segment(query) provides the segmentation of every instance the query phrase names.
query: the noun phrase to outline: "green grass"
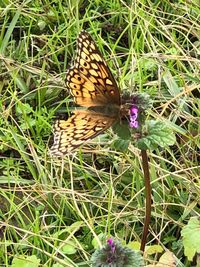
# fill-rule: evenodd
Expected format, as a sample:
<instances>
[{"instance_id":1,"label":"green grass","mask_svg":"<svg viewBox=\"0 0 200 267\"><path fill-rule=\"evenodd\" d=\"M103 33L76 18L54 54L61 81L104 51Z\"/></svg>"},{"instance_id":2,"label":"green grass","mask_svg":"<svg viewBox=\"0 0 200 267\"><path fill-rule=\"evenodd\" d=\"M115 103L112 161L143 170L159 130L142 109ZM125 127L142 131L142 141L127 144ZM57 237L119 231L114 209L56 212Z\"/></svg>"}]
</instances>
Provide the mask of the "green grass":
<instances>
[{"instance_id":1,"label":"green grass","mask_svg":"<svg viewBox=\"0 0 200 267\"><path fill-rule=\"evenodd\" d=\"M11 263L21 256L35 255L40 261L40 266L89 266L88 262L97 245L104 244L103 240L111 235L128 243L141 240L145 211L144 184L140 151L131 144L125 153L115 149L114 142L118 137L110 130L85 145L75 153L74 157L66 157L62 160L50 158L48 152L53 122L56 117L72 109L71 99L65 85L65 72L72 62L76 48L75 41L80 30L85 29L90 33L107 61L123 92L147 92L155 102L148 117L166 122L176 133L176 143L171 147L149 151L150 169L152 185L152 214L148 242L149 247L158 243L162 248L171 250L185 266L192 266L185 255L180 231L192 216L200 216L199 202L200 184L199 173L200 149L199 130L200 108L199 96L200 92L199 64L200 48L200 7L196 1L131 1L74 1L44 1L17 1L0 1L0 113L0 181L1 185L0 194L0 266L18 266ZM148 257L154 259L154 255Z\"/></svg>"}]
</instances>

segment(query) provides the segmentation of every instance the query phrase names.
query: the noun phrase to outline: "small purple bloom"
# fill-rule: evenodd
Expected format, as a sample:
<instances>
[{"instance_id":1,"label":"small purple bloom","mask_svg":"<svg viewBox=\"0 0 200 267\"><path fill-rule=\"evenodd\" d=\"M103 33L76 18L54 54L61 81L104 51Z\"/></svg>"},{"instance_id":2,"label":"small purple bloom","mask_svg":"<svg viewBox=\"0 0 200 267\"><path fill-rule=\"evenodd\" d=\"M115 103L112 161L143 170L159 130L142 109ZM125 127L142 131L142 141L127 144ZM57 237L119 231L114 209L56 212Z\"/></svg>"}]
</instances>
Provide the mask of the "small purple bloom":
<instances>
[{"instance_id":1,"label":"small purple bloom","mask_svg":"<svg viewBox=\"0 0 200 267\"><path fill-rule=\"evenodd\" d=\"M137 120L138 116L138 112L139 110L137 106L136 105L132 105L130 109L130 120L129 124L131 128L138 128L139 126L139 122Z\"/></svg>"},{"instance_id":2,"label":"small purple bloom","mask_svg":"<svg viewBox=\"0 0 200 267\"><path fill-rule=\"evenodd\" d=\"M136 105L132 105L134 106L131 106L130 111L130 115L133 116L137 116L138 114L138 107Z\"/></svg>"},{"instance_id":3,"label":"small purple bloom","mask_svg":"<svg viewBox=\"0 0 200 267\"><path fill-rule=\"evenodd\" d=\"M139 126L139 125L138 121L130 121L130 123L129 124L131 128L138 128Z\"/></svg>"},{"instance_id":4,"label":"small purple bloom","mask_svg":"<svg viewBox=\"0 0 200 267\"><path fill-rule=\"evenodd\" d=\"M107 242L111 249L112 253L114 253L115 249L115 245L112 239L113 238L109 238L107 241Z\"/></svg>"},{"instance_id":5,"label":"small purple bloom","mask_svg":"<svg viewBox=\"0 0 200 267\"><path fill-rule=\"evenodd\" d=\"M92 265L92 267L102 266L117 267L140 266L144 266L143 260L141 255L130 249L126 247L123 247L119 241L110 237L107 241L107 243L103 248L96 250L93 254L91 259Z\"/></svg>"}]
</instances>

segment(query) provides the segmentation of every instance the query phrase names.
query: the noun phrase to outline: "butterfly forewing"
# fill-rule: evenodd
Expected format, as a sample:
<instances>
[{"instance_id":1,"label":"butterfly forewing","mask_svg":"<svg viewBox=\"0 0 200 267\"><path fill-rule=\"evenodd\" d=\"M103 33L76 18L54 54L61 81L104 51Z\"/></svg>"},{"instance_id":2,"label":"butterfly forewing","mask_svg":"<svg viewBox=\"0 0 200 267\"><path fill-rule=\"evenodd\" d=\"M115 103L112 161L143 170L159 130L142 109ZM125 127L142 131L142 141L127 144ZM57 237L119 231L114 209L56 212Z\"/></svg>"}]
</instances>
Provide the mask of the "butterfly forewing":
<instances>
[{"instance_id":1,"label":"butterfly forewing","mask_svg":"<svg viewBox=\"0 0 200 267\"><path fill-rule=\"evenodd\" d=\"M74 61L74 67L68 70L67 75L67 86L70 90L72 95L74 96L74 100L78 105L87 107L92 106L102 106L107 104L111 104L120 105L120 93L118 87L114 78L101 54L95 43L89 34L85 31L81 31L79 35L77 40L77 44L78 48L76 57Z\"/></svg>"},{"instance_id":2,"label":"butterfly forewing","mask_svg":"<svg viewBox=\"0 0 200 267\"><path fill-rule=\"evenodd\" d=\"M78 110L67 120L56 120L54 127L54 143L51 149L51 153L57 156L63 156L82 144L89 139L93 138L101 133L111 126L119 118L120 102L120 93L114 78L109 69L96 45L89 34L83 30L79 35L77 41L77 54L74 62L74 66L67 71L67 86L74 98L75 103L83 107L87 107L87 110Z\"/></svg>"}]
</instances>

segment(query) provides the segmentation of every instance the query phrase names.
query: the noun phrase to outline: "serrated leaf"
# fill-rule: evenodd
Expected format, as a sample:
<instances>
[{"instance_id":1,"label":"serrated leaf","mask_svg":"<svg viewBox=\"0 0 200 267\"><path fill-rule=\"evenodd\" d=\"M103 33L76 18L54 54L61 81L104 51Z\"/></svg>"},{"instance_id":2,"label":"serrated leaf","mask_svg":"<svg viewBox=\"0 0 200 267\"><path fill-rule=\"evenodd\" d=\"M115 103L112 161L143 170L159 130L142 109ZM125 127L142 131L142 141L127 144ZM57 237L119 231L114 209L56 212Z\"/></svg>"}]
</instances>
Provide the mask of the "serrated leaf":
<instances>
[{"instance_id":1,"label":"serrated leaf","mask_svg":"<svg viewBox=\"0 0 200 267\"><path fill-rule=\"evenodd\" d=\"M30 256L26 256L28 257L22 256L15 256L15 258L13 259L11 267L38 267L40 263L40 259L39 259L34 255Z\"/></svg>"},{"instance_id":2,"label":"serrated leaf","mask_svg":"<svg viewBox=\"0 0 200 267\"><path fill-rule=\"evenodd\" d=\"M112 146L118 151L124 152L127 151L130 141L128 140L118 139L116 140L112 143Z\"/></svg>"},{"instance_id":3,"label":"serrated leaf","mask_svg":"<svg viewBox=\"0 0 200 267\"><path fill-rule=\"evenodd\" d=\"M187 225L183 227L182 231L181 232L181 236L183 237L184 253L188 258L188 260L192 261L193 257L194 257L195 253L200 253L200 222L197 217L191 217Z\"/></svg>"},{"instance_id":4,"label":"serrated leaf","mask_svg":"<svg viewBox=\"0 0 200 267\"><path fill-rule=\"evenodd\" d=\"M126 140L130 140L131 136L131 133L128 125L127 122L122 123L114 124L112 128L113 130L121 139Z\"/></svg>"},{"instance_id":5,"label":"serrated leaf","mask_svg":"<svg viewBox=\"0 0 200 267\"><path fill-rule=\"evenodd\" d=\"M140 252L139 251L135 251L127 247L122 245L119 241L111 238L109 239L112 239L112 246L108 243L100 249L96 250L92 255L91 260L92 266L96 267L97 266L112 267L110 266L117 267L135 267L144 266L144 263L143 258ZM114 250L111 249L114 248Z\"/></svg>"},{"instance_id":6,"label":"serrated leaf","mask_svg":"<svg viewBox=\"0 0 200 267\"><path fill-rule=\"evenodd\" d=\"M152 120L147 122L147 135L138 140L137 144L136 144L140 149L144 150L148 149L153 150L159 147L166 147L175 143L175 136L171 128L167 127L168 126L164 123L159 121L157 121Z\"/></svg>"},{"instance_id":7,"label":"serrated leaf","mask_svg":"<svg viewBox=\"0 0 200 267\"><path fill-rule=\"evenodd\" d=\"M31 106L27 103L21 103L17 105L16 108L16 112L18 115L25 114L23 113L28 114L33 113L33 110Z\"/></svg>"}]
</instances>

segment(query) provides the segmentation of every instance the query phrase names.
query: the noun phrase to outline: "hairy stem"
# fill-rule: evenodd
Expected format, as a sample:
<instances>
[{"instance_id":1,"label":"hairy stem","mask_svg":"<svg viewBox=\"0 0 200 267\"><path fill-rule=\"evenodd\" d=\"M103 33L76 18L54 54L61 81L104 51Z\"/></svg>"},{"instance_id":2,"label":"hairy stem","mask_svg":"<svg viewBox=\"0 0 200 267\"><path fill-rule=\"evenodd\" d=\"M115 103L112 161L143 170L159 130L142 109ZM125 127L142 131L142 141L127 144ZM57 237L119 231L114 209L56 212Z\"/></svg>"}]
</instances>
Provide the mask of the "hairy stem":
<instances>
[{"instance_id":1,"label":"hairy stem","mask_svg":"<svg viewBox=\"0 0 200 267\"><path fill-rule=\"evenodd\" d=\"M149 166L147 152L146 150L141 150L142 162L143 169L145 182L145 188L146 204L146 208L145 219L144 224L143 233L142 237L140 250L144 252L147 238L150 221L151 215L151 192L150 177Z\"/></svg>"}]
</instances>

